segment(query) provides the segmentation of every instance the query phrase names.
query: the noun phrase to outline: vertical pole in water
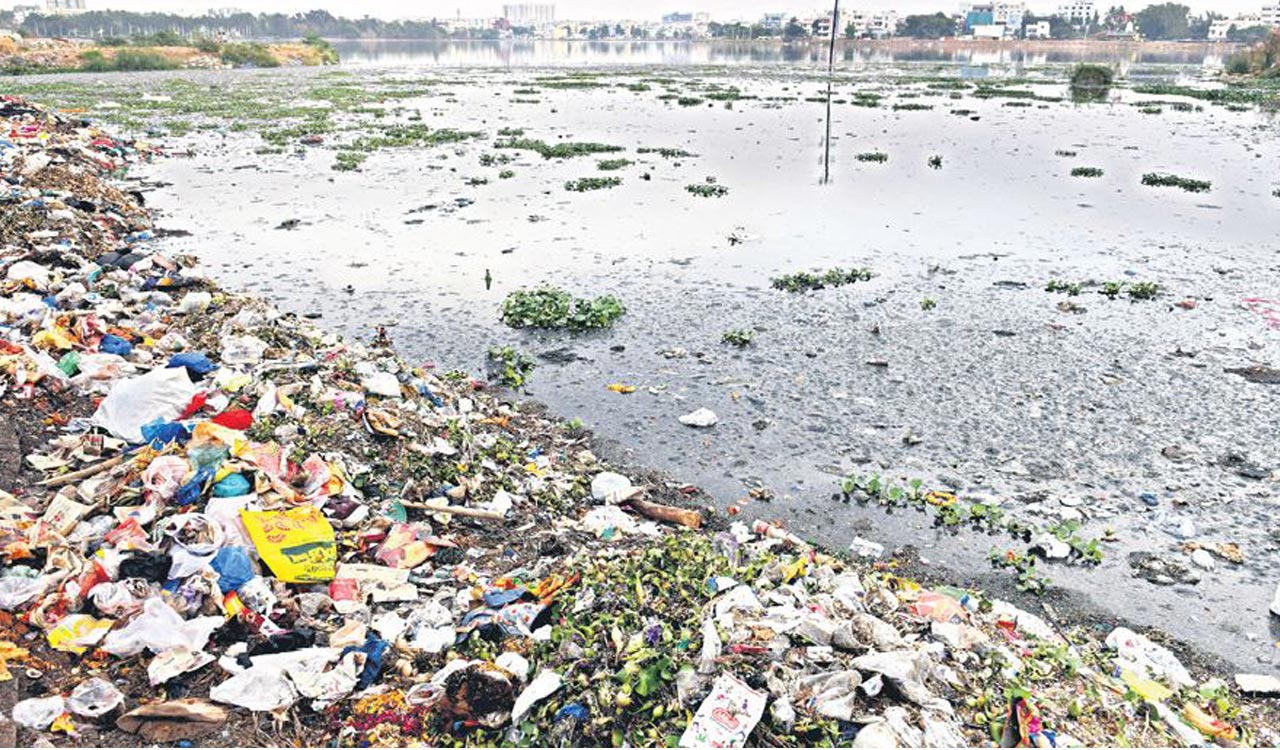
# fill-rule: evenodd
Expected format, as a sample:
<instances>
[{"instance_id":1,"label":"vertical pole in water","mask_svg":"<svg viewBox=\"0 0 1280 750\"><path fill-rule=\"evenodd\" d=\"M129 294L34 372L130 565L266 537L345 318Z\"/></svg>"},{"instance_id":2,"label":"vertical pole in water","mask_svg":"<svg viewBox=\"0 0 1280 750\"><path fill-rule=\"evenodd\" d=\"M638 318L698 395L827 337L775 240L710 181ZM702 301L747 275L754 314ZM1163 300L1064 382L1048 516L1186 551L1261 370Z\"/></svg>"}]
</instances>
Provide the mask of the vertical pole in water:
<instances>
[{"instance_id":1,"label":"vertical pole in water","mask_svg":"<svg viewBox=\"0 0 1280 750\"><path fill-rule=\"evenodd\" d=\"M833 9L831 33L829 50L828 81L826 101L826 134L824 154L824 171L823 184L828 184L830 177L830 159L832 124L831 110L832 104L832 83L834 67L834 58L837 29L839 21L839 0L835 0Z\"/></svg>"}]
</instances>

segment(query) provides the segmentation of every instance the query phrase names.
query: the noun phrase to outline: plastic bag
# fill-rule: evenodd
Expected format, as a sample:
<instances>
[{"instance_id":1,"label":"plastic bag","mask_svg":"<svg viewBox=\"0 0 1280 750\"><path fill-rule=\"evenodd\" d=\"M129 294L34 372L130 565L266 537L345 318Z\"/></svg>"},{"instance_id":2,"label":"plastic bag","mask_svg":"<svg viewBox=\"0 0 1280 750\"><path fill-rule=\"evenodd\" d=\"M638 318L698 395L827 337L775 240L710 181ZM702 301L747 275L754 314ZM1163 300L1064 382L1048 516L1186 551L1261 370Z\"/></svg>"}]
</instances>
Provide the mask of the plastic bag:
<instances>
[{"instance_id":1,"label":"plastic bag","mask_svg":"<svg viewBox=\"0 0 1280 750\"><path fill-rule=\"evenodd\" d=\"M91 421L93 425L104 428L114 435L133 443L143 443L142 426L157 419L176 420L199 390L191 381L184 369L155 369L141 376L119 382L100 404Z\"/></svg>"},{"instance_id":2,"label":"plastic bag","mask_svg":"<svg viewBox=\"0 0 1280 750\"><path fill-rule=\"evenodd\" d=\"M82 682L72 691L66 702L66 709L79 716L92 719L106 715L121 705L124 700L124 694L110 682L100 677L93 677Z\"/></svg>"},{"instance_id":3,"label":"plastic bag","mask_svg":"<svg viewBox=\"0 0 1280 750\"><path fill-rule=\"evenodd\" d=\"M740 679L730 674L721 674L716 680L710 693L700 706L680 738L679 747L744 747L751 733L762 718L767 701L767 695L753 689Z\"/></svg>"},{"instance_id":4,"label":"plastic bag","mask_svg":"<svg viewBox=\"0 0 1280 750\"><path fill-rule=\"evenodd\" d=\"M66 701L61 695L55 695L41 698L33 698L21 701L15 705L12 711L12 718L14 722L23 727L43 731L48 729L66 710Z\"/></svg>"},{"instance_id":5,"label":"plastic bag","mask_svg":"<svg viewBox=\"0 0 1280 750\"><path fill-rule=\"evenodd\" d=\"M224 594L238 589L250 580L256 575L251 561L247 553L242 547L234 546L226 546L219 550L209 565L219 574L219 587Z\"/></svg>"},{"instance_id":6,"label":"plastic bag","mask_svg":"<svg viewBox=\"0 0 1280 750\"><path fill-rule=\"evenodd\" d=\"M186 476L190 471L190 465L186 459L178 456L170 455L162 455L152 460L143 473L143 484L148 493L148 498L164 501L172 499Z\"/></svg>"},{"instance_id":7,"label":"plastic bag","mask_svg":"<svg viewBox=\"0 0 1280 750\"><path fill-rule=\"evenodd\" d=\"M331 581L334 577L336 566L336 548L334 531L323 515L313 506L305 506L282 511L241 511L241 519L261 559L278 579L287 583L310 583Z\"/></svg>"},{"instance_id":8,"label":"plastic bag","mask_svg":"<svg viewBox=\"0 0 1280 750\"><path fill-rule=\"evenodd\" d=\"M109 633L101 648L115 656L131 656L147 650L157 653L176 647L185 647L193 651L202 651L212 633L224 623L224 618L217 616L201 617L186 621L169 605L157 596L145 601L142 613L125 627Z\"/></svg>"},{"instance_id":9,"label":"plastic bag","mask_svg":"<svg viewBox=\"0 0 1280 750\"><path fill-rule=\"evenodd\" d=\"M55 628L48 633L48 640L51 647L57 650L78 654L82 654L90 647L100 642L114 624L112 620L102 620L83 614L72 614L60 620Z\"/></svg>"}]
</instances>

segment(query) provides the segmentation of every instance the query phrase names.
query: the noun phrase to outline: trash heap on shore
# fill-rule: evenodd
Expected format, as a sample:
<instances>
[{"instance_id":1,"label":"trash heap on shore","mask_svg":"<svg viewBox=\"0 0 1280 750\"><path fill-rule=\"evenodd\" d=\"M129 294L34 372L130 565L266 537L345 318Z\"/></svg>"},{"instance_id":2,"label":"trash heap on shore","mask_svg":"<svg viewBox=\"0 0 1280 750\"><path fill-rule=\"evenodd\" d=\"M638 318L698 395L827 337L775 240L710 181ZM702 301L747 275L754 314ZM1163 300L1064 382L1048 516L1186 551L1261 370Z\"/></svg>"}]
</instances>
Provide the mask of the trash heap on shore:
<instances>
[{"instance_id":1,"label":"trash heap on shore","mask_svg":"<svg viewBox=\"0 0 1280 750\"><path fill-rule=\"evenodd\" d=\"M1276 677L1240 675L1233 684L1189 669L1166 646L1125 628L1073 628L972 591L911 581L872 548L856 560L825 553L775 524L727 524L697 507L699 491L654 477L638 485L591 454L587 436L458 373L443 374L403 362L382 339L369 346L347 343L252 297L225 292L200 274L192 257L165 257L147 248L154 232L141 195L113 183L133 162L156 154L146 144L122 142L75 118L4 97L0 146L0 420L16 426L0 464L0 699L27 746L50 742L107 745L150 743L345 745L813 746L1277 745L1274 702L1241 696L1280 694Z\"/></svg>"}]
</instances>

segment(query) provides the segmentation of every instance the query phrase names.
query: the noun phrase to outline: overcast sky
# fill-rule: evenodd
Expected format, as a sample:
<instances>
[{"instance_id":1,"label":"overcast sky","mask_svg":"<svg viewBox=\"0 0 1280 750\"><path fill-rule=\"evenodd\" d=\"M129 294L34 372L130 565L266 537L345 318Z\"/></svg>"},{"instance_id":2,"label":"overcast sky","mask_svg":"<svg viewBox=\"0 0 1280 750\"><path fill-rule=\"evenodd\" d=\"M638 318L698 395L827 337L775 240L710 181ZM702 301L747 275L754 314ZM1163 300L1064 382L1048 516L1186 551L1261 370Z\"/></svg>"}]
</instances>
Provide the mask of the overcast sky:
<instances>
[{"instance_id":1,"label":"overcast sky","mask_svg":"<svg viewBox=\"0 0 1280 750\"><path fill-rule=\"evenodd\" d=\"M322 8L338 15L357 17L371 15L388 18L422 17L479 17L500 15L502 2L486 0L240 0L86 0L91 9L115 8L140 11L163 11L198 15L213 7L233 7L252 12L291 12ZM555 3L559 19L613 18L639 20L655 19L664 13L679 10L706 11L721 19L757 17L767 11L799 13L826 6L830 3L819 0L639 0L563 0ZM956 11L964 0L845 0L844 6L874 9L895 9L906 12ZM1223 13L1258 12L1265 0L1181 0L1197 11L1213 10ZM1126 5L1132 11L1146 6L1150 1L1097 0L1096 4L1104 8L1113 3ZM1037 11L1053 11L1059 0L1030 0L1029 7ZM3 5L34 4L36 0L0 0Z\"/></svg>"}]
</instances>

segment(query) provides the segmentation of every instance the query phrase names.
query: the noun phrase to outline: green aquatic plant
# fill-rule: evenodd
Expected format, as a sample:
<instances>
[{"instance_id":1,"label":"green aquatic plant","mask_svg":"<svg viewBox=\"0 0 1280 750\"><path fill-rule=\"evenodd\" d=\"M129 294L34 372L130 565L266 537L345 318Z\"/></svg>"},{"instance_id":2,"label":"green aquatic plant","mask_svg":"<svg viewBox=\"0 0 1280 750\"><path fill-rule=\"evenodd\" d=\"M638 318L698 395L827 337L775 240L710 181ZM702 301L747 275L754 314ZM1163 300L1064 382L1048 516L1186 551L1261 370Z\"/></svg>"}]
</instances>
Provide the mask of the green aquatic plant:
<instances>
[{"instance_id":1,"label":"green aquatic plant","mask_svg":"<svg viewBox=\"0 0 1280 750\"><path fill-rule=\"evenodd\" d=\"M929 157L927 163L930 168L937 169L941 169L943 165L943 157L940 155L934 155Z\"/></svg>"},{"instance_id":2,"label":"green aquatic plant","mask_svg":"<svg viewBox=\"0 0 1280 750\"><path fill-rule=\"evenodd\" d=\"M509 169L505 169L499 172L498 178L503 180L510 179L515 176L515 172Z\"/></svg>"},{"instance_id":3,"label":"green aquatic plant","mask_svg":"<svg viewBox=\"0 0 1280 750\"><path fill-rule=\"evenodd\" d=\"M529 376L537 366L534 359L511 346L491 347L487 355L490 372L501 384L514 389L521 388L527 381Z\"/></svg>"},{"instance_id":4,"label":"green aquatic plant","mask_svg":"<svg viewBox=\"0 0 1280 750\"><path fill-rule=\"evenodd\" d=\"M589 142L565 142L552 145L540 140L520 137L496 141L494 147L500 149L529 150L537 153L546 159L561 158L570 158L594 154L616 152L624 150L622 147L599 143Z\"/></svg>"},{"instance_id":5,"label":"green aquatic plant","mask_svg":"<svg viewBox=\"0 0 1280 750\"><path fill-rule=\"evenodd\" d=\"M720 342L742 348L749 346L754 341L755 335L755 331L748 329L733 329L723 333Z\"/></svg>"},{"instance_id":6,"label":"green aquatic plant","mask_svg":"<svg viewBox=\"0 0 1280 750\"><path fill-rule=\"evenodd\" d=\"M639 154L646 154L655 153L664 158L672 159L677 158L687 158L696 156L696 155L683 149L675 148L664 148L642 147L635 150Z\"/></svg>"},{"instance_id":7,"label":"green aquatic plant","mask_svg":"<svg viewBox=\"0 0 1280 750\"><path fill-rule=\"evenodd\" d=\"M884 163L888 161L889 157L887 153L876 151L869 152L865 152L855 155L855 160L862 162Z\"/></svg>"},{"instance_id":8,"label":"green aquatic plant","mask_svg":"<svg viewBox=\"0 0 1280 750\"><path fill-rule=\"evenodd\" d=\"M699 106L705 102L703 98L682 96L677 99L678 106L687 107Z\"/></svg>"},{"instance_id":9,"label":"green aquatic plant","mask_svg":"<svg viewBox=\"0 0 1280 750\"><path fill-rule=\"evenodd\" d=\"M1080 282L1067 282L1051 279L1046 286L1045 291L1051 293L1064 293L1070 296L1076 296L1081 295L1083 286Z\"/></svg>"},{"instance_id":10,"label":"green aquatic plant","mask_svg":"<svg viewBox=\"0 0 1280 750\"><path fill-rule=\"evenodd\" d=\"M1075 177L1092 178L1099 178L1103 176L1104 172L1102 169L1094 167L1076 167L1071 170L1071 176Z\"/></svg>"},{"instance_id":11,"label":"green aquatic plant","mask_svg":"<svg viewBox=\"0 0 1280 750\"><path fill-rule=\"evenodd\" d=\"M1153 300L1159 295L1162 289L1161 285L1156 282L1136 282L1128 286L1127 293L1131 300Z\"/></svg>"},{"instance_id":12,"label":"green aquatic plant","mask_svg":"<svg viewBox=\"0 0 1280 750\"><path fill-rule=\"evenodd\" d=\"M617 159L608 159L597 161L597 168L602 171L616 171L632 165L634 162L628 159L622 158Z\"/></svg>"},{"instance_id":13,"label":"green aquatic plant","mask_svg":"<svg viewBox=\"0 0 1280 750\"><path fill-rule=\"evenodd\" d=\"M569 181L565 183L565 190L572 192L585 192L613 188L622 184L621 178L615 177L587 177Z\"/></svg>"},{"instance_id":14,"label":"green aquatic plant","mask_svg":"<svg viewBox=\"0 0 1280 750\"><path fill-rule=\"evenodd\" d=\"M924 298L919 303L922 311L931 311L937 307L937 301L931 298Z\"/></svg>"},{"instance_id":15,"label":"green aquatic plant","mask_svg":"<svg viewBox=\"0 0 1280 750\"><path fill-rule=\"evenodd\" d=\"M1069 86L1073 101L1080 103L1097 102L1104 101L1108 98L1110 90L1114 83L1115 73L1110 67L1097 64L1083 63L1078 65L1072 70L1069 81Z\"/></svg>"},{"instance_id":16,"label":"green aquatic plant","mask_svg":"<svg viewBox=\"0 0 1280 750\"><path fill-rule=\"evenodd\" d=\"M1116 299L1121 293L1125 286L1125 282L1110 281L1104 282L1103 287L1099 293L1111 299Z\"/></svg>"},{"instance_id":17,"label":"green aquatic plant","mask_svg":"<svg viewBox=\"0 0 1280 750\"><path fill-rule=\"evenodd\" d=\"M847 270L837 267L820 274L805 272L800 272L777 277L771 279L771 287L777 290L798 293L819 290L829 287L838 287L855 283L869 281L873 276L871 269L853 269Z\"/></svg>"},{"instance_id":18,"label":"green aquatic plant","mask_svg":"<svg viewBox=\"0 0 1280 750\"><path fill-rule=\"evenodd\" d=\"M544 287L532 290L520 290L512 293L504 300L501 311L501 321L512 328L566 329L572 331L580 331L610 328L626 311L624 304L612 295L599 296L592 300L574 297L564 290L553 287Z\"/></svg>"},{"instance_id":19,"label":"green aquatic plant","mask_svg":"<svg viewBox=\"0 0 1280 750\"><path fill-rule=\"evenodd\" d=\"M1142 184L1148 186L1171 187L1177 187L1185 191L1197 193L1208 192L1212 186L1211 181L1187 178L1171 174L1147 173L1142 178Z\"/></svg>"},{"instance_id":20,"label":"green aquatic plant","mask_svg":"<svg viewBox=\"0 0 1280 750\"><path fill-rule=\"evenodd\" d=\"M331 169L337 171L356 171L367 158L367 154L348 151L341 151L336 154L335 162Z\"/></svg>"},{"instance_id":21,"label":"green aquatic plant","mask_svg":"<svg viewBox=\"0 0 1280 750\"><path fill-rule=\"evenodd\" d=\"M1056 150L1055 155L1060 157L1073 158L1078 155L1076 151L1070 150Z\"/></svg>"},{"instance_id":22,"label":"green aquatic plant","mask_svg":"<svg viewBox=\"0 0 1280 750\"><path fill-rule=\"evenodd\" d=\"M723 197L729 193L729 187L712 183L699 183L695 184L686 185L686 191L698 197Z\"/></svg>"},{"instance_id":23,"label":"green aquatic plant","mask_svg":"<svg viewBox=\"0 0 1280 750\"><path fill-rule=\"evenodd\" d=\"M934 109L933 105L929 105L911 102L900 103L895 103L892 108L895 111L924 111Z\"/></svg>"}]
</instances>

